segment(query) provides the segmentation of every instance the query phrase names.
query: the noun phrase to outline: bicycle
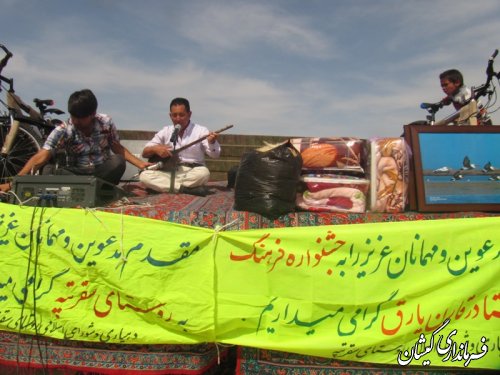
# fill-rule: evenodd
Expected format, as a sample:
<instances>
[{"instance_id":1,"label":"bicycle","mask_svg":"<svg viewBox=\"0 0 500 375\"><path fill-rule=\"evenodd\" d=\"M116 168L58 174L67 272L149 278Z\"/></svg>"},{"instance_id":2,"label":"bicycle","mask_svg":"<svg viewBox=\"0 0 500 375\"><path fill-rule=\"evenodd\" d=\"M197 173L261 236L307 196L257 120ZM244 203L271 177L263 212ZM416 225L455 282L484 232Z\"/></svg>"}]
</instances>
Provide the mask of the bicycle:
<instances>
[{"instance_id":1,"label":"bicycle","mask_svg":"<svg viewBox=\"0 0 500 375\"><path fill-rule=\"evenodd\" d=\"M448 116L436 122L436 114L444 105L443 101L435 103L421 103L420 107L428 111L429 115L426 116L426 121L416 121L411 124L438 126L448 125L454 123L461 125L491 125L491 119L489 123L482 123L481 113L495 113L499 108L490 110L496 103L497 97L495 83L492 78L497 78L497 87L499 84L500 76L500 72L495 72L493 66L494 60L498 53L498 49L496 49L489 59L486 71L487 78L485 83L476 87L471 87L471 96L462 108ZM479 109L478 101L483 96L489 97L486 103Z\"/></svg>"},{"instance_id":2,"label":"bicycle","mask_svg":"<svg viewBox=\"0 0 500 375\"><path fill-rule=\"evenodd\" d=\"M19 172L30 158L40 150L49 133L63 121L56 119L51 119L50 114L61 115L66 112L53 107L54 103L53 99L41 99L35 98L33 101L37 110L27 104L15 93L14 86L14 79L2 75L2 72L9 60L13 55L4 45L0 44L0 48L4 51L5 55L0 62L0 92L5 89L6 93L6 101L0 100L3 109L0 113L0 184L5 183Z\"/></svg>"}]
</instances>

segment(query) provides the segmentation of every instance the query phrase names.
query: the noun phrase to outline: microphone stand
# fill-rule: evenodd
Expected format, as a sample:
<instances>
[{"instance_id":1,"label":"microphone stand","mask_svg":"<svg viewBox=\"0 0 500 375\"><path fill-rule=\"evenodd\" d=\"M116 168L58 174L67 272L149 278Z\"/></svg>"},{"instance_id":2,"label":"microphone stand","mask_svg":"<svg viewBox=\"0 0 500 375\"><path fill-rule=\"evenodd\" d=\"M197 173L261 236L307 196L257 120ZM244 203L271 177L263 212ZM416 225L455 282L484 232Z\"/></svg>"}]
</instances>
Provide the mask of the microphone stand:
<instances>
[{"instance_id":1,"label":"microphone stand","mask_svg":"<svg viewBox=\"0 0 500 375\"><path fill-rule=\"evenodd\" d=\"M175 155L176 146L178 137L178 133L177 135L173 140L173 145L172 158L174 158L173 163L173 167L171 170L171 174L170 179L171 177L170 184L170 193L174 193L175 191L174 186L175 188L175 181L177 165L177 159Z\"/></svg>"}]
</instances>

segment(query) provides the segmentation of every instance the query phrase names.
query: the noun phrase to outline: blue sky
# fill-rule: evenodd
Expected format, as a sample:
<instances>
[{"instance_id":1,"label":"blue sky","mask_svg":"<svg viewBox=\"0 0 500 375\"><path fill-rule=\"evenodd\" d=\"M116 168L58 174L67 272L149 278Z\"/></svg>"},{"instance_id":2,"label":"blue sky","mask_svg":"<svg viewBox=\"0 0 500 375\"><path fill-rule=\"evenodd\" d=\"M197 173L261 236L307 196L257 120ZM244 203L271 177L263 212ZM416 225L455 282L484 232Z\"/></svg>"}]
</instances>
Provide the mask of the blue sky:
<instances>
[{"instance_id":1,"label":"blue sky","mask_svg":"<svg viewBox=\"0 0 500 375\"><path fill-rule=\"evenodd\" d=\"M463 71L467 85L475 86L484 82L487 60L495 49L500 47L500 2L496 0L419 0L336 0L194 1L110 0L106 1L50 0L39 1L17 0L0 0L2 19L0 26L0 41L15 54L3 74L15 77L16 92L26 100L52 97L61 109L66 110L67 98L72 91L88 87L97 94L100 112L111 114L119 129L140 130L156 130L169 123L168 104L173 97L184 96L192 102L193 120L214 130L233 123L232 133L277 135L383 137L400 135L404 124L425 118L426 112L419 107L421 102L435 102L443 97L438 78L439 73L452 67ZM438 113L438 120L453 111L448 108ZM500 114L494 113L494 122L500 125ZM495 67L500 71L500 56Z\"/></svg>"}]
</instances>

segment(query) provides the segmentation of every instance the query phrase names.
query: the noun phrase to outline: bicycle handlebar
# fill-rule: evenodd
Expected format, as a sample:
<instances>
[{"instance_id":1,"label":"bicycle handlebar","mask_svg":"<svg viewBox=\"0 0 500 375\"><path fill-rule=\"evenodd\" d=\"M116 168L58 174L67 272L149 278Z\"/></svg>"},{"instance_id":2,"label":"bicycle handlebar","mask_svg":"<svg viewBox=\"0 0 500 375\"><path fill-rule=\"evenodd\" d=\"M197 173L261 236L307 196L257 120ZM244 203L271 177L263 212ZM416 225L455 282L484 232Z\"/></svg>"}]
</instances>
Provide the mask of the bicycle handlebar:
<instances>
[{"instance_id":1,"label":"bicycle handlebar","mask_svg":"<svg viewBox=\"0 0 500 375\"><path fill-rule=\"evenodd\" d=\"M0 73L7 64L8 61L13 55L4 45L0 44L0 48L5 52L5 55L0 62Z\"/></svg>"},{"instance_id":2,"label":"bicycle handlebar","mask_svg":"<svg viewBox=\"0 0 500 375\"><path fill-rule=\"evenodd\" d=\"M32 107L27 104L17 95L15 93L13 86L13 78L8 78L1 75L2 69L6 66L8 61L13 55L3 44L0 44L0 49L4 51L5 55L0 62L0 81L7 83L9 85L8 89L8 93L11 98L21 110L29 114L30 117L36 121L39 121L44 119L45 114L49 113L53 113L59 115L64 114L64 112L56 108L47 108L54 105L54 101L51 99L40 99L36 98L33 100L36 106L39 110L38 114ZM0 86L0 91L2 91L3 86Z\"/></svg>"},{"instance_id":3,"label":"bicycle handlebar","mask_svg":"<svg viewBox=\"0 0 500 375\"><path fill-rule=\"evenodd\" d=\"M477 87L472 87L472 92L471 99L477 99L490 93L491 91L489 90L491 81L495 77L500 80L500 73L495 73L493 66L494 60L498 54L498 49L496 49L488 60L488 63L486 71L487 78L485 83Z\"/></svg>"},{"instance_id":4,"label":"bicycle handlebar","mask_svg":"<svg viewBox=\"0 0 500 375\"><path fill-rule=\"evenodd\" d=\"M498 54L498 49L495 49L494 53L492 55L489 59L488 61L488 65L486 71L487 77L491 79L494 75L495 77L495 73L493 69L493 62L496 57Z\"/></svg>"},{"instance_id":5,"label":"bicycle handlebar","mask_svg":"<svg viewBox=\"0 0 500 375\"><path fill-rule=\"evenodd\" d=\"M9 91L12 92L13 90L13 79L10 79L1 75L2 69L6 66L8 61L13 55L3 44L0 44L0 49L1 49L5 52L5 56L0 61L0 81L2 81L8 84L9 86ZM0 86L0 90L1 92L1 88Z\"/></svg>"},{"instance_id":6,"label":"bicycle handlebar","mask_svg":"<svg viewBox=\"0 0 500 375\"><path fill-rule=\"evenodd\" d=\"M441 100L440 102L434 103L421 103L420 108L429 110L429 112L436 112L444 106L443 102Z\"/></svg>"}]
</instances>

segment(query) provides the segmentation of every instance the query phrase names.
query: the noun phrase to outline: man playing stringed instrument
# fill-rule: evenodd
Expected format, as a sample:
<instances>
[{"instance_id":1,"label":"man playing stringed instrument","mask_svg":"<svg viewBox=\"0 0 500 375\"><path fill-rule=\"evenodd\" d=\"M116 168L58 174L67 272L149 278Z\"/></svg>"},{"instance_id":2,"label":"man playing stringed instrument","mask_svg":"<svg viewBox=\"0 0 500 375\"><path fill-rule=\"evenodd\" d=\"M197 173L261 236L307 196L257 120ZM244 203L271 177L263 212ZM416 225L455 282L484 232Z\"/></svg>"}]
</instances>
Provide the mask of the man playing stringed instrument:
<instances>
[{"instance_id":1,"label":"man playing stringed instrument","mask_svg":"<svg viewBox=\"0 0 500 375\"><path fill-rule=\"evenodd\" d=\"M209 179L211 173L205 165L205 154L212 158L218 158L222 149L217 140L218 133L210 131L205 127L191 121L191 113L189 101L184 98L174 98L170 104L170 115L173 125L166 126L158 132L154 136L146 145L142 153L143 157L153 161L161 161L162 168L157 170L145 170L140 173L139 179L146 187L159 192L176 192L204 196L210 193L205 186ZM184 149L182 147L192 144L192 145ZM181 151L176 152L177 148Z\"/></svg>"}]
</instances>

